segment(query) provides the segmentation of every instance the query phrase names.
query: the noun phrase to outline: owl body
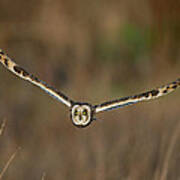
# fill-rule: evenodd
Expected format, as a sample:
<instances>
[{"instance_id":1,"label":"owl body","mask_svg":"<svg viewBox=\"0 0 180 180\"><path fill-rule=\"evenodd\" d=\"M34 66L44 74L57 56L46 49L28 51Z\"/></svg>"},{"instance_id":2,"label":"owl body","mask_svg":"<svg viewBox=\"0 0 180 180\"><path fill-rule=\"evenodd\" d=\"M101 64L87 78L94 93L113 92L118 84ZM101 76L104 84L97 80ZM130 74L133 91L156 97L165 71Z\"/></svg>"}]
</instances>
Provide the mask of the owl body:
<instances>
[{"instance_id":1,"label":"owl body","mask_svg":"<svg viewBox=\"0 0 180 180\"><path fill-rule=\"evenodd\" d=\"M134 104L144 101L148 101L152 99L155 99L168 94L168 93L172 92L179 87L180 87L180 78L166 85L153 89L153 90L142 93L136 95L120 98L106 102L96 105L91 105L90 103L82 102L75 102L63 93L55 88L49 85L32 74L28 72L23 68L18 65L7 56L9 55L5 54L0 48L0 61L4 66L6 68L17 76L39 87L51 96L59 101L65 105L70 109L70 117L72 121L73 124L78 127L85 127L95 120L95 115L100 112L109 111L118 108L123 107Z\"/></svg>"}]
</instances>

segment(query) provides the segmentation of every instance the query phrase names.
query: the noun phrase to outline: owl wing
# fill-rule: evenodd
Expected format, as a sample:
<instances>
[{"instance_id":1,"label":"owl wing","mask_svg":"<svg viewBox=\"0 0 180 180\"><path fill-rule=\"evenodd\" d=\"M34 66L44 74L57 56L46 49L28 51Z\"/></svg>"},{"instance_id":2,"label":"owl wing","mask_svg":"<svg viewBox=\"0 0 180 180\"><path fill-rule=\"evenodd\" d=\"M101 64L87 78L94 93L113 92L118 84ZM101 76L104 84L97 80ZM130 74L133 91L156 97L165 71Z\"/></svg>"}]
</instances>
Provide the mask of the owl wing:
<instances>
[{"instance_id":1,"label":"owl wing","mask_svg":"<svg viewBox=\"0 0 180 180\"><path fill-rule=\"evenodd\" d=\"M152 99L155 99L168 94L169 93L173 91L179 87L180 87L180 78L175 81L168 84L152 90L132 96L125 97L118 99L102 103L103 104L95 105L94 108L96 113L104 111L112 110L118 108L130 105L135 104L142 101L148 101Z\"/></svg>"},{"instance_id":2,"label":"owl wing","mask_svg":"<svg viewBox=\"0 0 180 180\"><path fill-rule=\"evenodd\" d=\"M41 80L32 74L29 73L24 69L18 65L9 58L7 54L5 54L0 48L0 62L10 71L19 77L30 82L31 83L39 87L51 96L59 101L69 107L72 105L73 101L66 96L61 92L57 90L53 87L50 86L45 82Z\"/></svg>"}]
</instances>

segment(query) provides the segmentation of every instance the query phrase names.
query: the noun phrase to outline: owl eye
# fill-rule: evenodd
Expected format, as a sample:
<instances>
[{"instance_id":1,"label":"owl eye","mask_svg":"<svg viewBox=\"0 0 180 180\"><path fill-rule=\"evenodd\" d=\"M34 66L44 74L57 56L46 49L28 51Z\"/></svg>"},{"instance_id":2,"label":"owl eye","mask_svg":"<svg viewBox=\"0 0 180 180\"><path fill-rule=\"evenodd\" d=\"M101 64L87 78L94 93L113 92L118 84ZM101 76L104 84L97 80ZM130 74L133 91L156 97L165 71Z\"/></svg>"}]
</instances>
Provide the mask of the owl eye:
<instances>
[{"instance_id":1,"label":"owl eye","mask_svg":"<svg viewBox=\"0 0 180 180\"><path fill-rule=\"evenodd\" d=\"M83 111L83 115L87 115L87 109L84 109Z\"/></svg>"},{"instance_id":2,"label":"owl eye","mask_svg":"<svg viewBox=\"0 0 180 180\"><path fill-rule=\"evenodd\" d=\"M77 116L78 114L77 108L74 112L74 115Z\"/></svg>"}]
</instances>

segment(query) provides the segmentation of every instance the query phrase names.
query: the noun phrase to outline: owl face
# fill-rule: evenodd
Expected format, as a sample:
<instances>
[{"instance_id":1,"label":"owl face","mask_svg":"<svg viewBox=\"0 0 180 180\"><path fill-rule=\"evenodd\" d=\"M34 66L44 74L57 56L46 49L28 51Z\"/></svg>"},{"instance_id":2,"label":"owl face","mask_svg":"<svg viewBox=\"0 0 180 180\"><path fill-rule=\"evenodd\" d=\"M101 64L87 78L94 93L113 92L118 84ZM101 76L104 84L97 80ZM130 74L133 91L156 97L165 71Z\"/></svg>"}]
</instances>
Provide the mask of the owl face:
<instances>
[{"instance_id":1,"label":"owl face","mask_svg":"<svg viewBox=\"0 0 180 180\"><path fill-rule=\"evenodd\" d=\"M72 106L71 111L71 117L73 124L77 126L78 127L85 127L90 124L93 119L93 113L92 106L90 104L84 103L76 103Z\"/></svg>"}]
</instances>

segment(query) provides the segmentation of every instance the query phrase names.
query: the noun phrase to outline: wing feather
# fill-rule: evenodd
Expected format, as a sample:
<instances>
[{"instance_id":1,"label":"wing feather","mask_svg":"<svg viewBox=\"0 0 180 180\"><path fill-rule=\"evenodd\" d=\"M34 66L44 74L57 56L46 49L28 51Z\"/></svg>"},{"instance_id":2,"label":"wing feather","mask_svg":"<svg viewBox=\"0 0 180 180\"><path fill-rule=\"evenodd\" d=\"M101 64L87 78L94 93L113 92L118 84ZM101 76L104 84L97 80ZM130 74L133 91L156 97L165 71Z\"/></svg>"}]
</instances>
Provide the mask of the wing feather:
<instances>
[{"instance_id":1,"label":"wing feather","mask_svg":"<svg viewBox=\"0 0 180 180\"><path fill-rule=\"evenodd\" d=\"M0 62L10 71L19 77L30 82L31 83L39 87L51 96L59 101L69 107L72 105L73 101L66 96L61 92L55 89L54 87L50 86L45 82L41 80L32 74L29 73L24 69L18 65L7 56L9 55L5 54L0 48Z\"/></svg>"},{"instance_id":2,"label":"wing feather","mask_svg":"<svg viewBox=\"0 0 180 180\"><path fill-rule=\"evenodd\" d=\"M104 111L112 110L118 108L130 105L135 104L142 101L147 101L158 98L165 95L170 94L168 93L172 92L179 87L180 87L180 78L168 84L152 90L147 92L141 93L137 95L124 97L122 98L110 101L94 106L95 110L96 113Z\"/></svg>"}]
</instances>

